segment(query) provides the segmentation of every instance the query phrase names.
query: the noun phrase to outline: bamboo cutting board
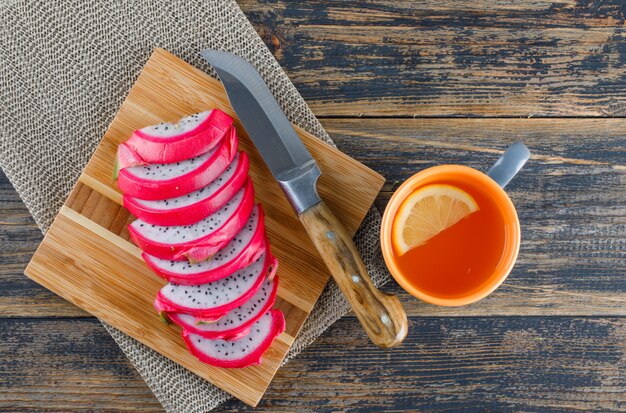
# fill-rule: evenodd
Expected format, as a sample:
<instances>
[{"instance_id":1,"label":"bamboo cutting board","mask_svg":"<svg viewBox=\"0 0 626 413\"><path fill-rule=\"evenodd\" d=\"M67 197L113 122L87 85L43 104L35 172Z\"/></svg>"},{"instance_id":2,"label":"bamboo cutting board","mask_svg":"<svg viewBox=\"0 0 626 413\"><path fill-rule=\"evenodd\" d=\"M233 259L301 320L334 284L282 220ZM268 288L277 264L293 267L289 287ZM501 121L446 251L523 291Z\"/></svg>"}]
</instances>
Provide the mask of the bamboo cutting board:
<instances>
[{"instance_id":1,"label":"bamboo cutting board","mask_svg":"<svg viewBox=\"0 0 626 413\"><path fill-rule=\"evenodd\" d=\"M221 83L162 49L157 49L152 55L25 271L28 277L247 403L254 406L261 398L329 278L326 268L274 179L251 143L229 104ZM135 129L164 121L173 121L187 114L198 112L209 108L219 108L235 118L241 149L249 155L251 176L255 186L257 202L262 202L266 215L266 225L273 252L279 262L278 275L280 279L276 308L280 308L285 315L287 327L264 356L262 364L242 369L215 368L197 361L185 348L179 327L163 325L152 306L157 292L166 282L149 270L140 257L140 250L130 242L126 226L133 218L122 206L122 198L111 178L117 145L128 138ZM296 128L304 143L318 162L322 171L319 187L320 194L352 233L356 231L383 184L384 178L353 159Z\"/></svg>"}]
</instances>

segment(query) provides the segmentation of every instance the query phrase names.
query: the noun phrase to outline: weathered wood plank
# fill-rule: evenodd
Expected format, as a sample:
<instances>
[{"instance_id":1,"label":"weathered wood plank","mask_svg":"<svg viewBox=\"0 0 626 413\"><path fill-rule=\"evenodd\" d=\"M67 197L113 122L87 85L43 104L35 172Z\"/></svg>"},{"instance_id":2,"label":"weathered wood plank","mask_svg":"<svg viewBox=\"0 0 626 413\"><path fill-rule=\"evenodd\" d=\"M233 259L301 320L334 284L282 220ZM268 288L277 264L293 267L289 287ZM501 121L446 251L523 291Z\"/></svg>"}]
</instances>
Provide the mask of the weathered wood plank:
<instances>
[{"instance_id":1,"label":"weathered wood plank","mask_svg":"<svg viewBox=\"0 0 626 413\"><path fill-rule=\"evenodd\" d=\"M625 319L526 318L509 317L501 318L424 319L412 317L409 335L402 347L389 351L378 349L370 344L354 318L343 319L300 355L296 363L283 367L260 406L263 411L412 411L447 412L470 411L617 411L626 408L626 377L623 372L626 365L624 344L626 328ZM239 411L240 404L232 402L224 406L233 412Z\"/></svg>"},{"instance_id":2,"label":"weathered wood plank","mask_svg":"<svg viewBox=\"0 0 626 413\"><path fill-rule=\"evenodd\" d=\"M502 289L477 305L454 310L423 305L403 294L408 313L412 314L410 334L404 346L390 353L372 347L354 318L343 319L277 375L259 411L417 410L440 411L626 411L626 326L624 318L503 317L419 318L415 315L625 315L626 225L626 138L624 120L348 120L323 120L341 149L390 179L376 205L382 210L395 187L415 171L441 162L463 163L485 170L507 144L522 137L536 155L510 190L522 218L524 244L518 265ZM626 45L623 1L592 2L579 0L397 1L378 0L358 3L241 0L240 5L319 117L353 116L602 116L626 116ZM157 401L109 336L94 319L44 320L0 319L0 411L45 411L110 410L163 411ZM42 237L19 198L0 172L0 317L83 317L87 314L27 279L21 273ZM233 401L217 411L243 411L245 406Z\"/></svg>"},{"instance_id":3,"label":"weathered wood plank","mask_svg":"<svg viewBox=\"0 0 626 413\"><path fill-rule=\"evenodd\" d=\"M43 411L58 412L95 410L152 411L162 411L162 407L119 348L97 320L91 318L68 320L32 320L0 319L0 364L2 371L0 378L0 411L39 412Z\"/></svg>"},{"instance_id":4,"label":"weathered wood plank","mask_svg":"<svg viewBox=\"0 0 626 413\"><path fill-rule=\"evenodd\" d=\"M538 0L520 2L510 0L464 1L395 1L379 0L363 2L273 0L269 1L244 0L239 3L281 65L318 116L392 115L397 116L626 116L626 38L624 28L624 3L620 0L598 2L569 0L548 1Z\"/></svg>"},{"instance_id":5,"label":"weathered wood plank","mask_svg":"<svg viewBox=\"0 0 626 413\"><path fill-rule=\"evenodd\" d=\"M378 349L371 344L355 318L351 317L340 321L292 362L280 370L259 407L259 411L292 411L307 412L357 410L362 411L397 411L401 410L446 412L472 409L476 411L623 411L626 406L625 348L626 324L625 319L508 317L482 318L412 318L409 336L402 347L390 351ZM0 319L0 365L4 366L0 380L0 410L25 411L129 410L144 411L161 411L157 402L104 329L93 319L61 320ZM218 411L239 412L248 410L242 403L230 402Z\"/></svg>"},{"instance_id":6,"label":"weathered wood plank","mask_svg":"<svg viewBox=\"0 0 626 413\"><path fill-rule=\"evenodd\" d=\"M29 316L59 316L63 317L74 316L88 316L86 313L25 277L23 271L43 237L22 201L4 174L0 170L0 286L0 317Z\"/></svg>"},{"instance_id":7,"label":"weathered wood plank","mask_svg":"<svg viewBox=\"0 0 626 413\"><path fill-rule=\"evenodd\" d=\"M626 280L623 276L626 268L626 153L626 119L488 119L344 120L326 119L323 123L342 150L386 176L389 181L377 204L382 211L394 187L418 170L440 163L461 163L486 170L508 144L518 139L524 140L534 153L533 158L519 177L510 184L509 191L520 213L523 241L518 264L505 284L490 297L474 305L458 308L439 308L421 303L401 293L409 315L626 315ZM2 260L14 260L11 264L0 266L0 275L4 288L0 290L0 316L36 316L81 315L73 307L36 286L22 275L23 268L39 242L40 236L32 226L0 226L0 239L13 240L5 243ZM27 215L26 209L20 209L17 196L5 188L4 197L12 200L0 205L11 205L7 211L1 210L0 216ZM392 282L388 288L401 292Z\"/></svg>"}]
</instances>

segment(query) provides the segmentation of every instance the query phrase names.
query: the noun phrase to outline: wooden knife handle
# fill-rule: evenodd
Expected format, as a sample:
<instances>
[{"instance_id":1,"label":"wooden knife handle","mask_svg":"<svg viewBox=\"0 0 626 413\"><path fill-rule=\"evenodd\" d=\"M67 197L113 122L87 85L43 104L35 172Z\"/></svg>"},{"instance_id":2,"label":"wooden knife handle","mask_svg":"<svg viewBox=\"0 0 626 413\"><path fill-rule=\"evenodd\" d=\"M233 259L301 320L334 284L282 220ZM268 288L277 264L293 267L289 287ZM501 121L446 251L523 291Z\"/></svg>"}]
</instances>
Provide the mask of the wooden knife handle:
<instances>
[{"instance_id":1,"label":"wooden knife handle","mask_svg":"<svg viewBox=\"0 0 626 413\"><path fill-rule=\"evenodd\" d=\"M351 305L354 312L373 343L378 346L387 348L399 345L405 339L408 329L407 316L400 302L396 296L382 293L374 286L357 249L348 233L332 212L324 203L324 201L304 211L299 218L327 266L336 282Z\"/></svg>"}]
</instances>

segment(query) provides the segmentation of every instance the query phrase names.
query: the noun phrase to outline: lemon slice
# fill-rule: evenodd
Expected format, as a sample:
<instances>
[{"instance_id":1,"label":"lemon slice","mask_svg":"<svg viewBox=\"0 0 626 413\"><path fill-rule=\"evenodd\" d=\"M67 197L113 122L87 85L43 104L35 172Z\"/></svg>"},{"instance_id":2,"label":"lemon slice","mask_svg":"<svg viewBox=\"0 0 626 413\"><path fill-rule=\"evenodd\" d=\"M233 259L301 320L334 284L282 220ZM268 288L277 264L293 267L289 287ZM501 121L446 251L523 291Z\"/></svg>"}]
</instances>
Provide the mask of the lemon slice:
<instances>
[{"instance_id":1,"label":"lemon slice","mask_svg":"<svg viewBox=\"0 0 626 413\"><path fill-rule=\"evenodd\" d=\"M444 230L455 224L472 213L479 210L477 203L468 193L454 186L442 184L431 184L418 189L405 199L399 209L395 219L392 235L394 245L397 251L401 255L413 248L421 245Z\"/></svg>"}]
</instances>

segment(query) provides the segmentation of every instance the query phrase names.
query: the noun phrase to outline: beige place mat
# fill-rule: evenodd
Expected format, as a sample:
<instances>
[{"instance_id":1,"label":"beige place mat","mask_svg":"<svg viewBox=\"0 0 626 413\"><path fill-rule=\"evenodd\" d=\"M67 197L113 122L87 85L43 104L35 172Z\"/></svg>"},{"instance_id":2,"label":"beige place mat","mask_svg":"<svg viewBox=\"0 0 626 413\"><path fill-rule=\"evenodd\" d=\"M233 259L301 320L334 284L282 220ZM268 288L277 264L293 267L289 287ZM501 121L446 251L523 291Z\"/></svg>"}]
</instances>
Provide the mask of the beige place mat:
<instances>
[{"instance_id":1,"label":"beige place mat","mask_svg":"<svg viewBox=\"0 0 626 413\"><path fill-rule=\"evenodd\" d=\"M220 49L238 54L253 63L266 81L290 120L324 141L333 144L329 137L239 8L233 0L144 0L122 1L98 0L49 0L45 1L1 0L0 5L1 26L0 87L2 110L0 114L0 166L20 195L42 231L46 231L154 48L163 47L200 69L213 74L211 70L198 56L198 51L205 48ZM105 326L168 412L202 412L210 410L231 396L112 327ZM286 360L293 358L349 309L335 284L330 282L295 342ZM380 217L376 209L371 209L355 239L366 265L376 284L380 285L389 279L378 245Z\"/></svg>"}]
</instances>

